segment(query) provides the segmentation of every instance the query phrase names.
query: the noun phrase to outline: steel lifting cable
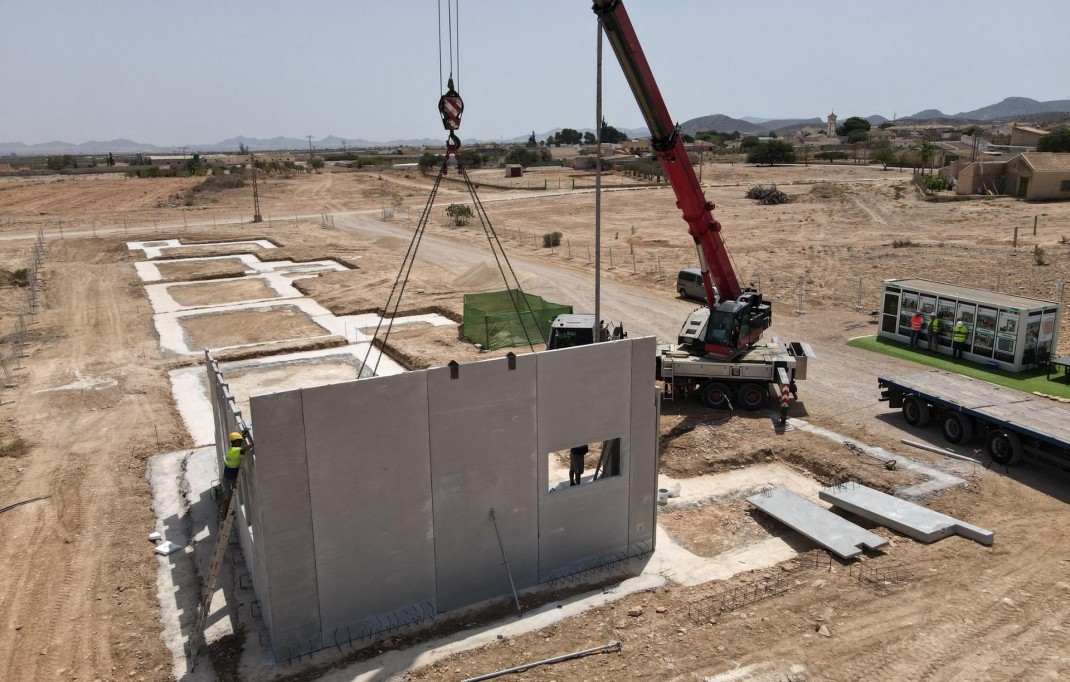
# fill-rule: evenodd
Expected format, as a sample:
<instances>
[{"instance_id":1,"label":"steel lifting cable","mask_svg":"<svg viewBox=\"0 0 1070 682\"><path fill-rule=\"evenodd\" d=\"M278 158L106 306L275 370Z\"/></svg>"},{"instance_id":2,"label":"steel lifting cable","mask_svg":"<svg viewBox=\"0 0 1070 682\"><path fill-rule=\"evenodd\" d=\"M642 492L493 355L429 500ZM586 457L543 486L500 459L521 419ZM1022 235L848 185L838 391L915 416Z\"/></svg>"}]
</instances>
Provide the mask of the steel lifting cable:
<instances>
[{"instance_id":1,"label":"steel lifting cable","mask_svg":"<svg viewBox=\"0 0 1070 682\"><path fill-rule=\"evenodd\" d=\"M467 174L467 170L458 160L458 169L464 179L480 222L486 236L500 273L506 286L508 292L510 288L510 283L501 264L501 260L505 261L506 266L512 276L518 296L523 300L533 321L535 317L528 300L522 289L520 282L512 266L496 232L493 227L483 205L476 192L475 187ZM523 331L530 350L534 353L534 346L515 297L510 292L510 299ZM501 259L497 256L500 250Z\"/></svg>"}]
</instances>

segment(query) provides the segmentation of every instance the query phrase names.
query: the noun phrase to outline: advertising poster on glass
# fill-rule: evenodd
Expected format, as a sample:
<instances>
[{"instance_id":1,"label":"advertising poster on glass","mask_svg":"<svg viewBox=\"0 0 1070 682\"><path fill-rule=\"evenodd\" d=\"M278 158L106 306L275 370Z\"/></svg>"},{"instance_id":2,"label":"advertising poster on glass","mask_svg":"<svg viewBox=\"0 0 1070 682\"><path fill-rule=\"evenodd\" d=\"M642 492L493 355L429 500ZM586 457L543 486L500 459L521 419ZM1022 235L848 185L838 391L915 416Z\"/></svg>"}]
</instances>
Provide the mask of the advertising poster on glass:
<instances>
[{"instance_id":1,"label":"advertising poster on glass","mask_svg":"<svg viewBox=\"0 0 1070 682\"><path fill-rule=\"evenodd\" d=\"M940 318L940 336L950 336L951 331L954 323L954 318L956 302L952 300L940 300L938 304L938 314Z\"/></svg>"},{"instance_id":2,"label":"advertising poster on glass","mask_svg":"<svg viewBox=\"0 0 1070 682\"><path fill-rule=\"evenodd\" d=\"M920 297L920 309L923 314L930 317L936 310L936 298L932 296L922 294Z\"/></svg>"},{"instance_id":3,"label":"advertising poster on glass","mask_svg":"<svg viewBox=\"0 0 1070 682\"><path fill-rule=\"evenodd\" d=\"M1041 327L1041 314L1038 312L1034 314L1030 314L1026 321L1023 352L1027 352L1031 350L1035 351L1038 345Z\"/></svg>"},{"instance_id":4,"label":"advertising poster on glass","mask_svg":"<svg viewBox=\"0 0 1070 682\"><path fill-rule=\"evenodd\" d=\"M1054 334L1055 320L1056 315L1053 311L1043 314L1041 322L1038 349L1050 351Z\"/></svg>"},{"instance_id":5,"label":"advertising poster on glass","mask_svg":"<svg viewBox=\"0 0 1070 682\"><path fill-rule=\"evenodd\" d=\"M993 349L997 319L997 311L991 308L979 307L977 314L976 324L974 330L974 336L973 353L981 355L990 356Z\"/></svg>"},{"instance_id":6,"label":"advertising poster on glass","mask_svg":"<svg viewBox=\"0 0 1070 682\"><path fill-rule=\"evenodd\" d=\"M997 358L1006 362L1013 362L1017 338L1019 317L1017 312L1001 310L997 327L996 342L996 352Z\"/></svg>"}]
</instances>

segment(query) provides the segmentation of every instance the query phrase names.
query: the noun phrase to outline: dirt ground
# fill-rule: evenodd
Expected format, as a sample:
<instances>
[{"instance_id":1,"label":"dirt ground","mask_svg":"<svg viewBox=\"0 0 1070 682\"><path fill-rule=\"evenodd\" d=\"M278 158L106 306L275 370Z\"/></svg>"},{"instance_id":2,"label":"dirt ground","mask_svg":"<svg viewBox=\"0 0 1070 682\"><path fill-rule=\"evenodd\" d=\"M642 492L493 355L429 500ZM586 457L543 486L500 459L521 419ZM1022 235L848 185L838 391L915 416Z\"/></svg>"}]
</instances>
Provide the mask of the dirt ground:
<instances>
[{"instance_id":1,"label":"dirt ground","mask_svg":"<svg viewBox=\"0 0 1070 682\"><path fill-rule=\"evenodd\" d=\"M414 173L327 173L261 182L262 224L237 228L211 224L251 214L250 188L220 193L208 208L181 205L193 180L105 178L0 178L0 269L25 268L35 231L48 232L41 313L30 326L28 352L0 404L0 506L43 495L48 498L0 514L0 679L170 679L170 657L161 640L155 585L156 564L145 536L154 525L144 473L148 455L190 445L173 401L146 299L124 241L158 236L193 241L270 238L280 245L264 258L337 259L353 269L299 281L300 288L337 314L382 309L409 240L392 232L359 232L360 225L412 228L426 200L429 182ZM1067 481L1030 465L1003 472L976 469L966 486L934 497L928 505L995 531L992 548L954 537L926 546L879 528L893 543L864 563L895 568L902 579L877 587L852 577L845 565L794 574L797 590L699 623L687 618L688 605L727 586L668 587L624 598L581 617L411 672L413 680L459 679L620 639L623 651L528 671L523 680L704 679L743 665L798 680L984 680L1059 679L1070 676L1070 512ZM706 164L704 182L743 280L755 282L775 303L774 331L811 342L818 354L792 414L899 453L899 437L927 439L877 401L876 373L907 365L844 346L849 337L874 333L866 313L877 307L880 282L885 278L923 277L1058 301L1055 282L1070 273L1070 203L1030 204L1003 198L947 203L924 202L912 191L909 173L839 164L770 169ZM794 432L775 438L766 419L708 411L687 402L664 408L662 470L679 479L777 459L825 483L858 480L887 490L911 481L903 471L888 471L838 445ZM638 292L626 317L644 334L682 319L673 289L676 269L695 265L695 254L669 188L613 188L603 198L604 277ZM589 292L572 284L591 274L592 196L551 173L543 186L479 192L511 259L525 263L533 287L555 284L585 310ZM496 273L472 259L489 248L481 229L447 227L442 208L465 197L459 186L442 186L429 235L453 246L446 257L414 267L401 311L461 314L461 295L496 285ZM664 520L666 528L699 554L713 554L775 531L734 499ZM395 329L389 351L413 367L489 357L459 340L455 327ZM243 269L225 260L199 266L162 262L165 277L184 280L235 275ZM742 195L754 183L776 183L799 200L780 207L758 207ZM227 320L227 341L240 344L282 324L271 320ZM0 286L0 334L10 334L26 290ZM73 372L118 383L95 390L51 390L71 382ZM192 332L200 343L221 344L217 319ZM386 224L379 219L397 193L408 209ZM304 315L290 335L324 334ZM541 234L561 231L561 247L542 248ZM302 217L322 213L336 215L335 229ZM1065 324L1058 341L1059 354L1070 354L1070 329ZM87 232L95 225L99 237L59 238L59 230ZM783 571L780 567L730 582L759 581ZM911 458L936 463L938 456L911 450ZM1044 248L1046 265L1034 264L1034 245Z\"/></svg>"},{"instance_id":2,"label":"dirt ground","mask_svg":"<svg viewBox=\"0 0 1070 682\"><path fill-rule=\"evenodd\" d=\"M219 347L329 335L328 331L313 322L305 312L290 306L281 306L268 310L242 310L183 317L180 322L183 329L189 338L189 347L194 349Z\"/></svg>"},{"instance_id":3,"label":"dirt ground","mask_svg":"<svg viewBox=\"0 0 1070 682\"><path fill-rule=\"evenodd\" d=\"M189 306L219 304L277 297L277 293L262 279L243 279L218 283L187 284L168 288L168 292L180 305Z\"/></svg>"}]
</instances>

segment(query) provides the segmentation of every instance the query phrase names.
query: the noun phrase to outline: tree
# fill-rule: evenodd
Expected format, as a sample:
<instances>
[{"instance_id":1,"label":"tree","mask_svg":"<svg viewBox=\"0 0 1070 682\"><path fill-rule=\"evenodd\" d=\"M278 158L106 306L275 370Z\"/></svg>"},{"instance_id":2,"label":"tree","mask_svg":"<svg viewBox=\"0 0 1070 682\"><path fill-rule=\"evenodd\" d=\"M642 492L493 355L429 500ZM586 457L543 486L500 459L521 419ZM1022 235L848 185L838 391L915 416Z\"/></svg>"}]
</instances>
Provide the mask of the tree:
<instances>
[{"instance_id":1,"label":"tree","mask_svg":"<svg viewBox=\"0 0 1070 682\"><path fill-rule=\"evenodd\" d=\"M528 147L533 147L537 146L537 143L534 131L533 131L528 139L527 144Z\"/></svg>"},{"instance_id":2,"label":"tree","mask_svg":"<svg viewBox=\"0 0 1070 682\"><path fill-rule=\"evenodd\" d=\"M896 162L896 155L891 145L888 141L883 141L875 147L872 156L872 161L883 164L883 170L887 170L889 164Z\"/></svg>"},{"instance_id":3,"label":"tree","mask_svg":"<svg viewBox=\"0 0 1070 682\"><path fill-rule=\"evenodd\" d=\"M879 124L878 128L882 130L886 130L896 125L893 121L886 121L880 124Z\"/></svg>"},{"instance_id":4,"label":"tree","mask_svg":"<svg viewBox=\"0 0 1070 682\"><path fill-rule=\"evenodd\" d=\"M934 149L931 141L927 139L923 139L919 146L918 153L921 168L925 168L934 157Z\"/></svg>"},{"instance_id":5,"label":"tree","mask_svg":"<svg viewBox=\"0 0 1070 682\"><path fill-rule=\"evenodd\" d=\"M855 116L846 119L842 125L838 127L836 131L839 136L849 137L852 132L858 130L868 132L871 128L871 124L866 119Z\"/></svg>"},{"instance_id":6,"label":"tree","mask_svg":"<svg viewBox=\"0 0 1070 682\"><path fill-rule=\"evenodd\" d=\"M583 143L590 145L596 143L596 139L593 133L589 131L583 132Z\"/></svg>"},{"instance_id":7,"label":"tree","mask_svg":"<svg viewBox=\"0 0 1070 682\"><path fill-rule=\"evenodd\" d=\"M822 151L815 154L815 158L820 159L827 159L831 165L835 160L844 160L848 158L848 154L846 152L838 150L832 150L828 151Z\"/></svg>"},{"instance_id":8,"label":"tree","mask_svg":"<svg viewBox=\"0 0 1070 682\"><path fill-rule=\"evenodd\" d=\"M559 140L560 144L573 145L581 143L583 137L577 130L569 128L563 128L560 132L555 135L555 142Z\"/></svg>"},{"instance_id":9,"label":"tree","mask_svg":"<svg viewBox=\"0 0 1070 682\"><path fill-rule=\"evenodd\" d=\"M505 162L511 164L519 164L523 166L528 166L538 161L539 159L538 155L533 151L524 147L513 147L508 153L505 158Z\"/></svg>"},{"instance_id":10,"label":"tree","mask_svg":"<svg viewBox=\"0 0 1070 682\"><path fill-rule=\"evenodd\" d=\"M696 139L708 142L716 146L723 146L724 142L724 138L719 134L713 131L699 131L695 137Z\"/></svg>"},{"instance_id":11,"label":"tree","mask_svg":"<svg viewBox=\"0 0 1070 682\"><path fill-rule=\"evenodd\" d=\"M682 135L682 138L685 143L694 143L697 139L693 136L686 133Z\"/></svg>"},{"instance_id":12,"label":"tree","mask_svg":"<svg viewBox=\"0 0 1070 682\"><path fill-rule=\"evenodd\" d=\"M106 165L109 166L115 166L115 160L113 155L110 151L107 156Z\"/></svg>"},{"instance_id":13,"label":"tree","mask_svg":"<svg viewBox=\"0 0 1070 682\"><path fill-rule=\"evenodd\" d=\"M443 155L436 155L430 152L425 152L418 161L418 166L421 172L425 173L429 172L432 168L439 166L443 160Z\"/></svg>"},{"instance_id":14,"label":"tree","mask_svg":"<svg viewBox=\"0 0 1070 682\"><path fill-rule=\"evenodd\" d=\"M755 147L760 144L758 137L754 136L747 136L742 138L740 145L740 148L744 150L749 150Z\"/></svg>"},{"instance_id":15,"label":"tree","mask_svg":"<svg viewBox=\"0 0 1070 682\"><path fill-rule=\"evenodd\" d=\"M487 159L484 155L474 150L469 149L465 149L460 152L460 157L462 165L466 168L479 168L483 166Z\"/></svg>"},{"instance_id":16,"label":"tree","mask_svg":"<svg viewBox=\"0 0 1070 682\"><path fill-rule=\"evenodd\" d=\"M1044 135L1038 140L1037 147L1037 152L1070 152L1070 128L1064 128L1064 129Z\"/></svg>"},{"instance_id":17,"label":"tree","mask_svg":"<svg viewBox=\"0 0 1070 682\"><path fill-rule=\"evenodd\" d=\"M851 131L847 135L847 142L850 144L855 144L864 142L869 139L869 134L867 130L856 129Z\"/></svg>"},{"instance_id":18,"label":"tree","mask_svg":"<svg viewBox=\"0 0 1070 682\"><path fill-rule=\"evenodd\" d=\"M314 157L310 159L309 164L312 169L318 171L324 167L324 160L319 157Z\"/></svg>"},{"instance_id":19,"label":"tree","mask_svg":"<svg viewBox=\"0 0 1070 682\"><path fill-rule=\"evenodd\" d=\"M601 141L604 143L619 143L628 140L628 135L607 124L603 120L601 131Z\"/></svg>"},{"instance_id":20,"label":"tree","mask_svg":"<svg viewBox=\"0 0 1070 682\"><path fill-rule=\"evenodd\" d=\"M750 150L746 159L748 163L774 165L780 163L794 163L796 157L794 149L790 143L780 140L770 140L759 143Z\"/></svg>"},{"instance_id":21,"label":"tree","mask_svg":"<svg viewBox=\"0 0 1070 682\"><path fill-rule=\"evenodd\" d=\"M467 225L469 221L474 215L470 207L464 204L450 204L446 210L446 215L452 219L455 226L461 227Z\"/></svg>"},{"instance_id":22,"label":"tree","mask_svg":"<svg viewBox=\"0 0 1070 682\"><path fill-rule=\"evenodd\" d=\"M239 142L238 154L243 156L249 154L249 150L248 146L243 143L245 142Z\"/></svg>"}]
</instances>

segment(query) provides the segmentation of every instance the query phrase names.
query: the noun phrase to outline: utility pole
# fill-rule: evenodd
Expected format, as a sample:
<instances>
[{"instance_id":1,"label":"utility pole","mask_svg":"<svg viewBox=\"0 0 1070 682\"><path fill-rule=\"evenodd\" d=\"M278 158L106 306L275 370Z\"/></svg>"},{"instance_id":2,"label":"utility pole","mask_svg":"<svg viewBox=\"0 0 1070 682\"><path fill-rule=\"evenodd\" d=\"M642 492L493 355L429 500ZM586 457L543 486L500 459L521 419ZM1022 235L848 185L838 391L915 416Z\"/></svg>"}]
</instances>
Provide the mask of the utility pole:
<instances>
[{"instance_id":1,"label":"utility pole","mask_svg":"<svg viewBox=\"0 0 1070 682\"><path fill-rule=\"evenodd\" d=\"M253 223L258 223L262 222L262 218L259 203L257 179L257 170L255 164L255 158L250 154L250 162L252 177L254 210L253 219Z\"/></svg>"},{"instance_id":2,"label":"utility pole","mask_svg":"<svg viewBox=\"0 0 1070 682\"><path fill-rule=\"evenodd\" d=\"M306 135L307 140L308 138L309 144L309 156L310 160L311 160L313 152L312 139L313 135Z\"/></svg>"}]
</instances>

